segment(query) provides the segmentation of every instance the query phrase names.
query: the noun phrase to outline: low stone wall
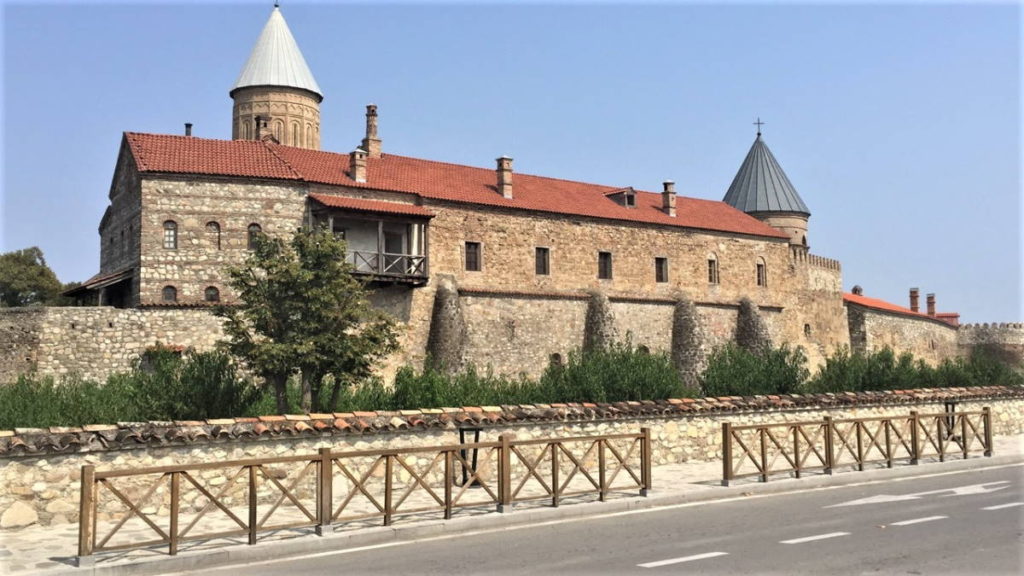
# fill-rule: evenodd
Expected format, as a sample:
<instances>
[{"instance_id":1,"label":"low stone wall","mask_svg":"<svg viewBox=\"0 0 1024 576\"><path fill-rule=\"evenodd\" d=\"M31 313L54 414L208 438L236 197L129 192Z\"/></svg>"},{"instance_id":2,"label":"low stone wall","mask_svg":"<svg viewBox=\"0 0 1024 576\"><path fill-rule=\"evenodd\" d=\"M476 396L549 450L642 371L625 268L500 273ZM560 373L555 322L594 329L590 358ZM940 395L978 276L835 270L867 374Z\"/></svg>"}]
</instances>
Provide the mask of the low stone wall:
<instances>
[{"instance_id":1,"label":"low stone wall","mask_svg":"<svg viewBox=\"0 0 1024 576\"><path fill-rule=\"evenodd\" d=\"M222 338L221 321L204 308L168 308L126 309L99 306L95 307L53 307L0 309L0 385L13 381L19 374L33 371L45 375L61 376L76 373L87 379L104 381L110 373L129 371L146 348L159 344L197 349L201 351L210 350Z\"/></svg>"},{"instance_id":2,"label":"low stone wall","mask_svg":"<svg viewBox=\"0 0 1024 576\"><path fill-rule=\"evenodd\" d=\"M643 426L652 429L654 465L698 461L712 461L721 458L721 423L730 422L739 425L817 419L827 415L837 418L907 415L912 409L926 414L943 411L943 402L957 400L961 411L992 407L995 435L1024 434L1024 389L992 387L980 388L737 398L675 399L661 402L449 408L392 412L366 412L226 419L205 421L128 423L70 428L0 430L0 528L11 529L36 523L50 525L77 521L80 472L82 465L93 464L100 470L136 468L313 453L322 446L338 450L373 450L458 443L458 426L469 423L483 427L482 441L496 440L500 434L512 434L521 439L636 432ZM654 477L655 485L672 479Z\"/></svg>"}]
</instances>

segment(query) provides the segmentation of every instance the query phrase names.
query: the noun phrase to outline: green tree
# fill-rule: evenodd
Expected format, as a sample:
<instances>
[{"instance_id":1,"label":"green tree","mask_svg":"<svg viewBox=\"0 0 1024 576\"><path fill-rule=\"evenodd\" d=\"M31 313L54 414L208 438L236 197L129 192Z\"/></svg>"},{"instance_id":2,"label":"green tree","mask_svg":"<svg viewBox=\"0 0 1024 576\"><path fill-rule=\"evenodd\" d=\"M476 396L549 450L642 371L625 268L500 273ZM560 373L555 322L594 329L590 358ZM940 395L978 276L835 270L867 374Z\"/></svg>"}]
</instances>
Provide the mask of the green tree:
<instances>
[{"instance_id":1,"label":"green tree","mask_svg":"<svg viewBox=\"0 0 1024 576\"><path fill-rule=\"evenodd\" d=\"M352 267L344 259L346 248L344 241L323 229L297 231L290 241L262 235L257 241L255 249L243 265L229 269L229 284L239 297L240 304L218 306L214 313L225 319L226 348L240 358L274 390L279 413L288 410L286 391L288 378L296 374L301 376L303 410L333 410L343 386L355 384L369 376L375 363L398 347L394 320L370 306L367 287L352 275ZM331 388L329 400L322 388L326 380Z\"/></svg>"},{"instance_id":2,"label":"green tree","mask_svg":"<svg viewBox=\"0 0 1024 576\"><path fill-rule=\"evenodd\" d=\"M62 287L54 272L46 264L42 251L37 246L0 254L0 306L12 307L54 303L58 301Z\"/></svg>"}]
</instances>

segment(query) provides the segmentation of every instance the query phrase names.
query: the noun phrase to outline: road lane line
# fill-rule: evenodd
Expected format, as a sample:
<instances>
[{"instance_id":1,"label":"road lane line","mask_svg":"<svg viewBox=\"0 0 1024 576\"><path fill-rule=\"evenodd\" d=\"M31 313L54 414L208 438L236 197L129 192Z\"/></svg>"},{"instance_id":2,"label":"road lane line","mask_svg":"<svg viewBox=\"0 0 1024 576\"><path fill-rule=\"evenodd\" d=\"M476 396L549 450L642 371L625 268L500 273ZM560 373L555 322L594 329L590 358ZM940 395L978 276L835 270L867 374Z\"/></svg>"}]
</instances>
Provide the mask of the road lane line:
<instances>
[{"instance_id":1,"label":"road lane line","mask_svg":"<svg viewBox=\"0 0 1024 576\"><path fill-rule=\"evenodd\" d=\"M1008 503L1000 505L991 506L982 508L982 509L987 511L1004 509L1006 508L1024 506L1024 502L1011 502L1013 503Z\"/></svg>"},{"instance_id":2,"label":"road lane line","mask_svg":"<svg viewBox=\"0 0 1024 576\"><path fill-rule=\"evenodd\" d=\"M710 552L710 553L701 554L652 562L637 565L640 567L647 568L652 568L674 564L699 560L728 555L728 553L722 552Z\"/></svg>"},{"instance_id":3,"label":"road lane line","mask_svg":"<svg viewBox=\"0 0 1024 576\"><path fill-rule=\"evenodd\" d=\"M797 544L814 541L844 536L851 534L847 532L835 532L831 533L818 535L794 539L784 541L780 541L780 544Z\"/></svg>"},{"instance_id":4,"label":"road lane line","mask_svg":"<svg viewBox=\"0 0 1024 576\"><path fill-rule=\"evenodd\" d=\"M891 526L903 526L927 522L943 519L947 519L949 517L940 515L938 516L933 516L914 519L890 523Z\"/></svg>"}]
</instances>

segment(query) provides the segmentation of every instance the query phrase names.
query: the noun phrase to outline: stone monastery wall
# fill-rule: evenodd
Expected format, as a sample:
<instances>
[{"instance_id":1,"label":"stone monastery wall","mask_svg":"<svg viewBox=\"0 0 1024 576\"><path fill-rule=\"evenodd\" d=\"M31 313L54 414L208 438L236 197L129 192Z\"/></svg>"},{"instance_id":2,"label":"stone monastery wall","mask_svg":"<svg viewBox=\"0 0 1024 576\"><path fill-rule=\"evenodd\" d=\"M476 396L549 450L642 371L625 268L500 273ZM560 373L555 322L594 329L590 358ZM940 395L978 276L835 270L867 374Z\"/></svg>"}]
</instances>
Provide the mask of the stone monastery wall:
<instances>
[{"instance_id":1,"label":"stone monastery wall","mask_svg":"<svg viewBox=\"0 0 1024 576\"><path fill-rule=\"evenodd\" d=\"M110 307L47 307L20 309L0 309L0 383L12 382L18 374L34 371L40 374L59 376L76 373L88 379L104 380L111 373L130 370L146 348L159 344L193 347L199 350L210 350L222 335L220 321L204 309L118 309Z\"/></svg>"},{"instance_id":2,"label":"stone monastery wall","mask_svg":"<svg viewBox=\"0 0 1024 576\"><path fill-rule=\"evenodd\" d=\"M863 307L853 304L847 304L851 337L851 350L862 353L876 351L888 347L899 353L908 352L932 365L936 365L947 359L952 359L958 355L958 329L939 320L905 316Z\"/></svg>"},{"instance_id":3,"label":"stone monastery wall","mask_svg":"<svg viewBox=\"0 0 1024 576\"><path fill-rule=\"evenodd\" d=\"M1019 389L994 388L898 391L836 395L687 399L647 403L583 404L504 407L479 407L261 417L188 422L162 422L88 426L81 428L22 429L0 432L0 526L5 519L11 529L30 523L57 525L77 521L81 465L93 464L99 471L273 457L289 454L311 454L325 446L337 451L397 449L458 443L458 426L463 423L482 426L481 441L493 441L505 433L523 439L638 432L641 427L651 428L653 464L659 465L692 461L720 461L722 454L721 426L724 421L739 425L818 420L828 415L836 419L907 415L913 410L929 415L944 412L943 401L958 400L957 411L976 411L987 406L992 410L994 435L1014 435L1024 432L1024 397ZM119 481L117 487L136 497L153 479L145 476L141 482ZM159 491L146 510L167 517L167 493ZM198 473L204 483L224 485L223 468ZM673 479L654 475L654 490ZM203 502L188 503L182 512L191 512ZM276 468L284 479L296 469Z\"/></svg>"}]
</instances>

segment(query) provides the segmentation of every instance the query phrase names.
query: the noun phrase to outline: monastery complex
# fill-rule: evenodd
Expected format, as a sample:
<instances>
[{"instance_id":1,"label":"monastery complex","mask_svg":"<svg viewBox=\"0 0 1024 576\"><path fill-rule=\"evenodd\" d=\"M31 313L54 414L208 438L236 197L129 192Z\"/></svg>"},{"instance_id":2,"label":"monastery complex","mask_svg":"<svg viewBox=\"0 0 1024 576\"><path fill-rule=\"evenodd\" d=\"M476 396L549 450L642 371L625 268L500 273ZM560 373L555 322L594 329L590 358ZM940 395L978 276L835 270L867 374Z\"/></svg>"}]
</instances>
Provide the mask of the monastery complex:
<instances>
[{"instance_id":1,"label":"monastery complex","mask_svg":"<svg viewBox=\"0 0 1024 576\"><path fill-rule=\"evenodd\" d=\"M936 312L934 296L911 288L908 308L868 297L858 289L844 294L840 262L812 253L814 233L812 213L759 132L745 157L737 150L738 172L720 202L679 196L670 180L654 191L576 182L517 172L512 158L500 157L489 167L473 167L392 154L378 125L387 111L366 106L366 128L358 149L336 152L321 150L320 107L325 97L276 6L232 90L231 141L194 137L188 124L183 135L124 133L109 192L110 203L99 224L101 264L98 274L70 293L91 306L8 310L0 318L0 338L8 341L0 361L0 374L78 372L92 378L128 368L144 349L157 343L208 350L221 336L219 321L208 312L211 304L234 301L224 267L244 261L258 233L286 236L303 226L325 226L348 241L348 261L375 288L374 302L402 323L401 349L381 371L387 377L402 364L421 366L428 353L503 373L536 375L584 342L588 309L606 300L615 334L654 351L671 350L682 337L674 320L681 301L695 306L699 338L690 344L703 354L735 337L740 301L750 300L773 343L802 347L814 368L838 348L867 351L887 346L933 363L964 353L978 343L995 342L1024 352L1024 330L1018 325L960 327L957 314Z\"/></svg>"}]
</instances>

